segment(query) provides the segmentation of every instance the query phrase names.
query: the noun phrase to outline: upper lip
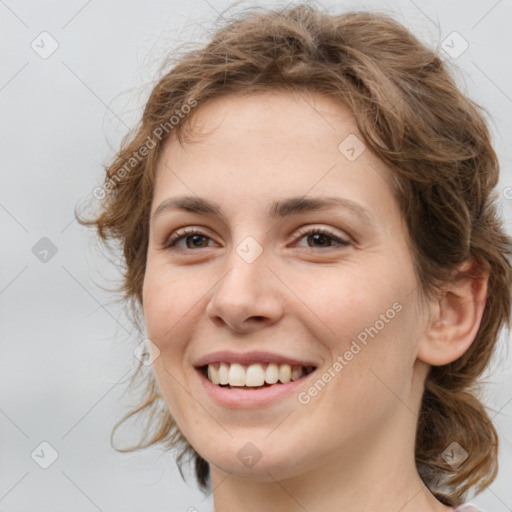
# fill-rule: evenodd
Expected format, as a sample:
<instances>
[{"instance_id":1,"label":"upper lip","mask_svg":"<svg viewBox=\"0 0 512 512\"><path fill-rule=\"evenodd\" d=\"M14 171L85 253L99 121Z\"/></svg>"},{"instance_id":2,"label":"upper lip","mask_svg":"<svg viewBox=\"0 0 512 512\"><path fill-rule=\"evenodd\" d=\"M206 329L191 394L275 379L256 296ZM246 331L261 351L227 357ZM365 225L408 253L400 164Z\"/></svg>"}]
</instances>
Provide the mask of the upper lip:
<instances>
[{"instance_id":1,"label":"upper lip","mask_svg":"<svg viewBox=\"0 0 512 512\"><path fill-rule=\"evenodd\" d=\"M291 366L313 366L317 368L318 364L310 360L304 359L299 359L283 355L270 352L254 351L242 353L238 353L229 351L218 351L206 355L199 358L194 364L195 367L202 367L209 364L219 362L246 364L247 365L253 363L264 363L287 364Z\"/></svg>"}]
</instances>

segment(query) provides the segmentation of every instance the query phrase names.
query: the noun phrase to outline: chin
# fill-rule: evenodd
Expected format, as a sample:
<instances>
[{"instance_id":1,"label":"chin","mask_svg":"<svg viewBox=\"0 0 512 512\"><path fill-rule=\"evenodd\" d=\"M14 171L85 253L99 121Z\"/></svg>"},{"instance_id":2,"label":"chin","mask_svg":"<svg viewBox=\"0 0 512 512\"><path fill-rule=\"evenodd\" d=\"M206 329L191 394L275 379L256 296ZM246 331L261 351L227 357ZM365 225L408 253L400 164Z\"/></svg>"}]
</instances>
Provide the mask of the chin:
<instances>
[{"instance_id":1,"label":"chin","mask_svg":"<svg viewBox=\"0 0 512 512\"><path fill-rule=\"evenodd\" d=\"M277 479L284 479L293 477L298 475L305 471L299 459L294 457L290 457L290 453L280 453L273 449L263 447L260 451L250 440L245 443L238 441L236 450L231 447L219 448L221 451L213 454L209 453L201 456L213 466L232 477L251 479L252 481L273 482Z\"/></svg>"}]
</instances>

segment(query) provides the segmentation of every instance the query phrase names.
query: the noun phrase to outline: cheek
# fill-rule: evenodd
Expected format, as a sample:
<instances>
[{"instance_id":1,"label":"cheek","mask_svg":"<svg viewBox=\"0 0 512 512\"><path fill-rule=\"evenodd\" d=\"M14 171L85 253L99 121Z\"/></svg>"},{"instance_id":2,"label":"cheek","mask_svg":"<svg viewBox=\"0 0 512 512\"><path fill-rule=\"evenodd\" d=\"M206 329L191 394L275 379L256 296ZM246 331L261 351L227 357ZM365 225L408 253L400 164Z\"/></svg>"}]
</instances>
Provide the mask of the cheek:
<instances>
[{"instance_id":1,"label":"cheek","mask_svg":"<svg viewBox=\"0 0 512 512\"><path fill-rule=\"evenodd\" d=\"M143 289L143 311L148 337L162 350L161 346L169 336L171 328L177 323L179 318L185 315L186 309L185 298L180 288L176 283L172 282L165 276L165 272L154 265L148 264L144 280Z\"/></svg>"},{"instance_id":2,"label":"cheek","mask_svg":"<svg viewBox=\"0 0 512 512\"><path fill-rule=\"evenodd\" d=\"M344 424L357 430L376 429L392 415L402 408L404 403L408 403L409 388L413 363L414 346L409 341L409 332L406 321L399 315L406 314L403 309L387 322L376 320L370 315L367 322L362 322L354 317L353 325L347 318L347 333L350 328L355 335L340 338L332 348L334 362L330 371L334 376L321 394L325 393L325 402L320 396L317 411L322 410L329 420L329 429L334 437L338 435L336 425Z\"/></svg>"},{"instance_id":3,"label":"cheek","mask_svg":"<svg viewBox=\"0 0 512 512\"><path fill-rule=\"evenodd\" d=\"M153 272L152 268L149 264L144 277L143 290L143 313L148 336L154 343L156 340L155 333L158 332L159 319L163 318L163 310L165 307L165 295L164 297L162 286L156 278L155 272Z\"/></svg>"},{"instance_id":4,"label":"cheek","mask_svg":"<svg viewBox=\"0 0 512 512\"><path fill-rule=\"evenodd\" d=\"M149 263L147 268L143 285L143 312L147 336L159 349L163 357L159 358L170 372L172 367L176 371L176 365L180 366L189 341L204 312L204 303L201 299L207 291L188 275L180 274L174 270L171 276L169 265Z\"/></svg>"},{"instance_id":5,"label":"cheek","mask_svg":"<svg viewBox=\"0 0 512 512\"><path fill-rule=\"evenodd\" d=\"M334 273L326 279L323 286L316 285L309 288L309 292L303 296L307 296L307 302L311 309L318 312L330 334L333 340L340 340L342 350L348 340L359 338L363 342L375 332L375 327L380 332L390 331L389 325L398 321L400 315L397 311L403 300L402 286L398 286L390 278L385 279L371 267L362 269L354 269L351 273L344 270ZM311 290L316 290L313 294Z\"/></svg>"},{"instance_id":6,"label":"cheek","mask_svg":"<svg viewBox=\"0 0 512 512\"><path fill-rule=\"evenodd\" d=\"M342 367L335 375L344 375L343 379L334 378L339 382L343 380L350 385L368 387L371 391L379 375L391 384L399 386L399 381L407 376L414 361L418 334L416 312L413 305L415 295L411 293L411 275L404 273L400 275L388 272L379 274L369 270L361 275L353 273L329 284L336 289L327 295L316 295L314 299L316 311L322 311L323 324L329 327L329 334L324 339L332 355L333 361L339 361L338 357L342 358Z\"/></svg>"},{"instance_id":7,"label":"cheek","mask_svg":"<svg viewBox=\"0 0 512 512\"><path fill-rule=\"evenodd\" d=\"M148 338L160 349L160 356L153 361L152 369L167 408L175 421L186 429L187 425L183 418L182 411L186 410L185 403L190 407L187 385L182 373L182 354L185 347L180 341L187 338L186 330L188 323L183 320L190 306L183 296L179 284L170 281L165 275L165 269L149 264L146 271L143 287L143 313Z\"/></svg>"}]
</instances>

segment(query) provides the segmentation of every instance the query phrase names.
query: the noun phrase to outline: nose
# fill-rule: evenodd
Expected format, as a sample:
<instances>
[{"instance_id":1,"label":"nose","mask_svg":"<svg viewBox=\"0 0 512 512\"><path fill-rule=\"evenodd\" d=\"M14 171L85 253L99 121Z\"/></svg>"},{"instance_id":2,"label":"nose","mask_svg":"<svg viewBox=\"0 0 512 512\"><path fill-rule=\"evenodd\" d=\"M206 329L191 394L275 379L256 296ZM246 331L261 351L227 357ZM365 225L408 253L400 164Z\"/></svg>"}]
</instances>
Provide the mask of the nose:
<instances>
[{"instance_id":1,"label":"nose","mask_svg":"<svg viewBox=\"0 0 512 512\"><path fill-rule=\"evenodd\" d=\"M241 333L249 333L274 324L282 317L285 301L283 286L273 273L267 266L266 258L262 254L254 261L250 263L246 261L234 251L233 256L229 261L224 276L216 285L206 309L206 313L209 319L220 327L228 327L234 331Z\"/></svg>"}]
</instances>

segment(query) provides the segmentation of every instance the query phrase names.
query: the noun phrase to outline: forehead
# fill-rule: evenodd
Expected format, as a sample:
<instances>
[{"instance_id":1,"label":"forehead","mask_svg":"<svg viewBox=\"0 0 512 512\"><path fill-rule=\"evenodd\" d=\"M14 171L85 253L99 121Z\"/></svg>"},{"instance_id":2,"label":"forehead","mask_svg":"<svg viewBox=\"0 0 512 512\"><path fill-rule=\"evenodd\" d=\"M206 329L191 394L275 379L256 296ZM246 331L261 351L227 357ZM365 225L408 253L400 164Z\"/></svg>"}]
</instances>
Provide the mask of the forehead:
<instances>
[{"instance_id":1,"label":"forehead","mask_svg":"<svg viewBox=\"0 0 512 512\"><path fill-rule=\"evenodd\" d=\"M186 145L196 146L210 143L227 135L234 140L239 136L266 137L268 141L277 146L291 133L296 137L306 136L310 140L316 140L320 137L324 139L328 130L333 136L339 128L331 120L336 119L344 123L344 128L352 133L358 133L356 120L351 110L340 101L319 92L309 90L291 89L224 94L210 99L198 105L184 121L184 129ZM176 137L171 137L168 143L172 144Z\"/></svg>"},{"instance_id":2,"label":"forehead","mask_svg":"<svg viewBox=\"0 0 512 512\"><path fill-rule=\"evenodd\" d=\"M289 169L288 163L294 164L296 172L300 170L299 160L306 165L313 163L321 173L322 165L336 165L339 170L347 173L361 168L361 161L389 183L390 171L365 145L359 132L354 115L342 102L318 92L306 90L276 90L263 92L219 96L199 104L183 122L183 142L179 142L174 132L170 134L159 162L158 171L174 162L174 168L183 163L199 162L203 159L210 159L209 169L219 161L225 165L257 167L260 175L269 162L281 174Z\"/></svg>"},{"instance_id":3,"label":"forehead","mask_svg":"<svg viewBox=\"0 0 512 512\"><path fill-rule=\"evenodd\" d=\"M397 214L389 183L390 171L364 144L353 115L342 103L319 93L296 91L274 91L265 93L219 97L197 106L187 128L187 136L181 144L174 135L169 139L159 162L155 191L154 208L169 196L215 196L216 203L248 206L253 201L269 198L268 204L286 196L327 196L340 195L364 204L376 205L375 216Z\"/></svg>"}]
</instances>

